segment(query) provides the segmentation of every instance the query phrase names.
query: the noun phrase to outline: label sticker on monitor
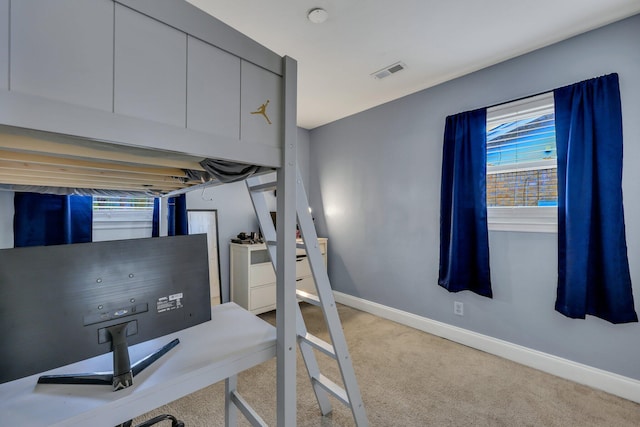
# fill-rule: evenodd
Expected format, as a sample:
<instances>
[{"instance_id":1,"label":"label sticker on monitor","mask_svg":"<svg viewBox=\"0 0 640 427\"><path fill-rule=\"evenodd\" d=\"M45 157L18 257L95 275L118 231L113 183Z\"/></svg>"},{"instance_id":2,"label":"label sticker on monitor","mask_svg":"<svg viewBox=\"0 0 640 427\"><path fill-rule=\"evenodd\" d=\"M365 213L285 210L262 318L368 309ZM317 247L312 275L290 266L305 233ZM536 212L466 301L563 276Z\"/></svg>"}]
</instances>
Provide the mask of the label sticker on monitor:
<instances>
[{"instance_id":1,"label":"label sticker on monitor","mask_svg":"<svg viewBox=\"0 0 640 427\"><path fill-rule=\"evenodd\" d=\"M157 303L157 312L159 313L173 310L178 309L183 307L182 301L183 295L182 293L173 294L165 297L158 298Z\"/></svg>"}]
</instances>

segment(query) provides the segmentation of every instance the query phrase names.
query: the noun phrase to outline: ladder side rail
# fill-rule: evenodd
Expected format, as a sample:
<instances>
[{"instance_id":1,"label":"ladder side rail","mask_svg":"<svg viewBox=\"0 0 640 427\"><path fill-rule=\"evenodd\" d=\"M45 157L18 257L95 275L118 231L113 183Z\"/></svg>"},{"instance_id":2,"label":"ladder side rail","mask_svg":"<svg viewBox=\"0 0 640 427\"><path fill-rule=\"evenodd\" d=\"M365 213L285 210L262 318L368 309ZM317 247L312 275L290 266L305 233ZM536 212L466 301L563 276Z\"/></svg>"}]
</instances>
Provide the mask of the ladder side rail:
<instances>
[{"instance_id":1,"label":"ladder side rail","mask_svg":"<svg viewBox=\"0 0 640 427\"><path fill-rule=\"evenodd\" d=\"M260 177L251 177L246 179L246 184L249 190L249 194L257 217L258 222L264 238L265 242L271 242L276 241L276 231L271 218L264 194L262 194L261 190L255 190L254 188L263 185ZM275 246L267 245L274 267L274 271L276 268L276 255Z\"/></svg>"},{"instance_id":2,"label":"ladder side rail","mask_svg":"<svg viewBox=\"0 0 640 427\"><path fill-rule=\"evenodd\" d=\"M250 197L265 241L265 245L270 257L273 268L276 273L277 282L276 289L278 295L276 305L277 310L276 323L281 325L278 328L278 334L281 333L283 316L280 304L284 299L279 297L280 292L284 292L280 288L280 279L278 276L278 253L277 246L269 243L277 241L277 235L275 226L272 221L263 191L266 189L260 177L250 177L245 181L248 188ZM287 399L286 395L291 391L290 381L295 382L295 369L293 378L284 378L288 372L284 365L293 362L295 368L295 350L293 353L293 361L287 347L295 347L295 343L290 346L285 343L285 347L281 347L283 343L287 339L282 340L279 335L277 344L278 348L277 362L278 384L278 396L277 401L278 407L277 422L279 426L295 425L297 412L294 404L293 414L287 412L292 409L284 406L283 399ZM296 303L296 309L299 310L298 304ZM293 389L295 393L295 383Z\"/></svg>"},{"instance_id":3,"label":"ladder side rail","mask_svg":"<svg viewBox=\"0 0 640 427\"><path fill-rule=\"evenodd\" d=\"M260 229L262 233L266 248L269 254L274 271L277 272L277 246L271 243L276 242L276 229L274 225L262 190L256 188L263 186L259 177L251 177L246 180L246 184L249 190L249 194L254 208Z\"/></svg>"},{"instance_id":4,"label":"ladder side rail","mask_svg":"<svg viewBox=\"0 0 640 427\"><path fill-rule=\"evenodd\" d=\"M276 241L276 230L269 212L263 192L266 188L270 188L269 183L263 184L260 178L256 177L251 177L246 180L246 184L249 190L250 197L259 223L274 270L277 271L277 261L276 246L268 243ZM318 378L320 375L319 367L312 347L308 344L299 342L299 347L308 373L310 378ZM327 415L333 410L328 396L328 392L313 380L311 382L314 389L317 401L322 415ZM296 304L296 327L297 335L306 335L306 328L299 305L300 304Z\"/></svg>"},{"instance_id":5,"label":"ladder side rail","mask_svg":"<svg viewBox=\"0 0 640 427\"><path fill-rule=\"evenodd\" d=\"M277 374L277 424L281 427L294 427L297 421L296 388L297 341L294 309L298 306L295 293L296 284L295 253L295 224L296 220L295 209L297 166L297 137L298 129L296 124L297 96L297 62L292 58L285 56L282 61L283 66L282 95L283 102L282 117L282 164L277 173L277 244L276 296L277 304L276 319L277 337L276 348L277 358L276 362Z\"/></svg>"},{"instance_id":6,"label":"ladder side rail","mask_svg":"<svg viewBox=\"0 0 640 427\"><path fill-rule=\"evenodd\" d=\"M310 378L322 416L327 415L332 411L332 407L327 391L314 381L312 380L315 378L319 378L321 374L319 366L312 346L298 338L299 346L307 372ZM297 315L297 332L299 337L304 337L307 333L307 329L299 306L298 304Z\"/></svg>"},{"instance_id":7,"label":"ladder side rail","mask_svg":"<svg viewBox=\"0 0 640 427\"><path fill-rule=\"evenodd\" d=\"M308 201L299 170L297 170L296 189L296 208L301 235L306 245L307 255L325 319L333 346L345 389L350 403L351 410L357 425L361 427L367 426L368 422L361 395L349 353L327 272L318 244L317 235L309 209Z\"/></svg>"},{"instance_id":8,"label":"ladder side rail","mask_svg":"<svg viewBox=\"0 0 640 427\"><path fill-rule=\"evenodd\" d=\"M282 150L288 154L284 156L284 166L277 172L277 222L276 239L278 243L275 247L277 261L276 265L276 339L277 403L277 426L282 427L295 427L297 414L296 396L297 354L296 346L297 342L295 309L297 305L295 291L296 287L295 242L295 169L295 144L291 144L293 148L293 158L289 154L289 143L285 141L286 145Z\"/></svg>"},{"instance_id":9,"label":"ladder side rail","mask_svg":"<svg viewBox=\"0 0 640 427\"><path fill-rule=\"evenodd\" d=\"M320 373L313 345L323 343L316 337L309 337L299 305L296 303L296 332L298 344L323 416L331 412L331 404L328 398L329 393L351 408L355 423L359 427L368 427L368 421L351 361L323 257L320 252L317 235L313 221L308 209L308 202L299 170L296 170L296 215L318 296L313 303L321 307L332 343L324 343L322 347L333 348L333 356L337 361L344 386L344 390ZM263 192L271 187L267 184L262 184L258 177L246 179L251 198L262 232L267 242L266 246L274 268L277 272L277 246L273 244L276 240L276 231L270 216Z\"/></svg>"}]
</instances>

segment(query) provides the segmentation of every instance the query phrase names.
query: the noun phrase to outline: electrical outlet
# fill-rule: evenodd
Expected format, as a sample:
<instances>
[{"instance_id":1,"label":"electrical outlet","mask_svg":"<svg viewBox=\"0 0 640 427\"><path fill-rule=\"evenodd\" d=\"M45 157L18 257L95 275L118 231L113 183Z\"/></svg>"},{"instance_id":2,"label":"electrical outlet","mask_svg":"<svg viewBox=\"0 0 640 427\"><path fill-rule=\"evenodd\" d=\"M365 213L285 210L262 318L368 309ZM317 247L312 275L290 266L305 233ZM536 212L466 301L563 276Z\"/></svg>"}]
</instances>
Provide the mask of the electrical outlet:
<instances>
[{"instance_id":1,"label":"electrical outlet","mask_svg":"<svg viewBox=\"0 0 640 427\"><path fill-rule=\"evenodd\" d=\"M454 314L461 316L465 315L464 314L464 310L463 303L461 302L456 302L458 301L454 302Z\"/></svg>"}]
</instances>

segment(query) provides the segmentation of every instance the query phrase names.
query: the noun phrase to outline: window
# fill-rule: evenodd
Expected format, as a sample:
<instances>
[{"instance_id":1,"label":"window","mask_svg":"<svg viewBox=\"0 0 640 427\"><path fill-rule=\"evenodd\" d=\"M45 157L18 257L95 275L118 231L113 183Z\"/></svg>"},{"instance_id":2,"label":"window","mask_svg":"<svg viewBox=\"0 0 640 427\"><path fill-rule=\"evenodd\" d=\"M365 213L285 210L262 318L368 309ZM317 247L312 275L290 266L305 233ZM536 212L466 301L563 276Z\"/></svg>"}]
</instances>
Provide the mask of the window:
<instances>
[{"instance_id":1,"label":"window","mask_svg":"<svg viewBox=\"0 0 640 427\"><path fill-rule=\"evenodd\" d=\"M124 239L151 237L152 231L153 211L154 197L133 197L93 196L93 241L100 241Z\"/></svg>"},{"instance_id":2,"label":"window","mask_svg":"<svg viewBox=\"0 0 640 427\"><path fill-rule=\"evenodd\" d=\"M544 94L500 105L487 109L487 171L486 186L489 230L534 231L557 231L557 159L556 154L553 92Z\"/></svg>"}]
</instances>

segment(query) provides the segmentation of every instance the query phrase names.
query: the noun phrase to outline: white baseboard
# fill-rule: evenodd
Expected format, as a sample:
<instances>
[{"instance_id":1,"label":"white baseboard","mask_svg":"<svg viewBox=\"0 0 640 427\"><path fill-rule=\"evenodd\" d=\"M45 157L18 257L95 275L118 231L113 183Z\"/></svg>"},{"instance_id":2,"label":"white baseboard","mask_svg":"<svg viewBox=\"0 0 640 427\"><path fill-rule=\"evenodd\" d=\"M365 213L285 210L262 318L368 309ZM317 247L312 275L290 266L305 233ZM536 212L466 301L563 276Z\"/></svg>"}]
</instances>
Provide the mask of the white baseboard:
<instances>
[{"instance_id":1,"label":"white baseboard","mask_svg":"<svg viewBox=\"0 0 640 427\"><path fill-rule=\"evenodd\" d=\"M566 379L598 389L635 402L640 403L640 381L542 352L433 320L346 294L334 290L334 295L337 302L416 329L516 362L551 374Z\"/></svg>"}]
</instances>

